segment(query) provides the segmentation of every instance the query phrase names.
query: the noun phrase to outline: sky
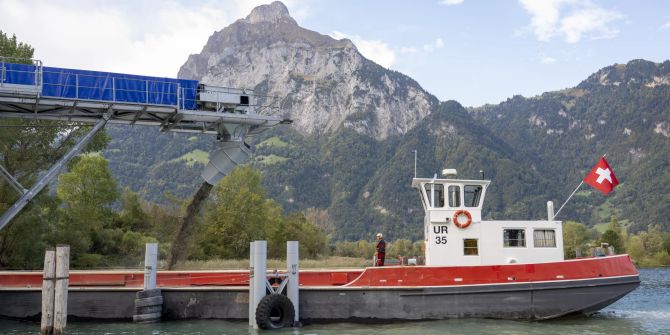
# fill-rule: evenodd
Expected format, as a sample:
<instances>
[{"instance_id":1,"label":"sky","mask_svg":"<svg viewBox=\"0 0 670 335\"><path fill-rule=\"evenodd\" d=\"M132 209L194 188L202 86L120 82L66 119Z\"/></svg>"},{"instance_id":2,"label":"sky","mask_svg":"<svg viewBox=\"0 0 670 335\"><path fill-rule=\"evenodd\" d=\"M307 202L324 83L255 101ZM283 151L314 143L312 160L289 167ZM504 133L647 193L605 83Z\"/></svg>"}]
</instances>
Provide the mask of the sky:
<instances>
[{"instance_id":1,"label":"sky","mask_svg":"<svg viewBox=\"0 0 670 335\"><path fill-rule=\"evenodd\" d=\"M661 63L670 58L670 1L525 0L285 0L290 13L301 26L337 38L351 38L363 55L383 66L407 74L441 100L456 100L466 106L478 106L489 103L496 104L518 94L526 97L574 86L602 67L641 58ZM189 54L199 53L211 34L248 15L255 6L270 2L253 0L202 0L198 1L170 0L106 0L0 0L0 30L36 47L35 56L49 66L108 71L174 78Z\"/></svg>"}]
</instances>

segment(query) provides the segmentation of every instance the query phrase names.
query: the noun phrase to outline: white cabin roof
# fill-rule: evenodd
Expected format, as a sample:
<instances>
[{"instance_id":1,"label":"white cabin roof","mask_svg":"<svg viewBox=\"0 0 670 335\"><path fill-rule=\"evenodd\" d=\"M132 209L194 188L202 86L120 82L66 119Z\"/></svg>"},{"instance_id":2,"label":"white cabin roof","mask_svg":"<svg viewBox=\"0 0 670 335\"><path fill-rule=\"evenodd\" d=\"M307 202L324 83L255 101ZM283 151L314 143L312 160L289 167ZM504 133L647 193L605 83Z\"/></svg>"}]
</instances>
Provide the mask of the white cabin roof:
<instances>
[{"instance_id":1,"label":"white cabin roof","mask_svg":"<svg viewBox=\"0 0 670 335\"><path fill-rule=\"evenodd\" d=\"M491 180L463 179L459 179L429 178L412 178L412 187L419 188L422 183L449 183L464 184L481 185L486 188L491 182Z\"/></svg>"}]
</instances>

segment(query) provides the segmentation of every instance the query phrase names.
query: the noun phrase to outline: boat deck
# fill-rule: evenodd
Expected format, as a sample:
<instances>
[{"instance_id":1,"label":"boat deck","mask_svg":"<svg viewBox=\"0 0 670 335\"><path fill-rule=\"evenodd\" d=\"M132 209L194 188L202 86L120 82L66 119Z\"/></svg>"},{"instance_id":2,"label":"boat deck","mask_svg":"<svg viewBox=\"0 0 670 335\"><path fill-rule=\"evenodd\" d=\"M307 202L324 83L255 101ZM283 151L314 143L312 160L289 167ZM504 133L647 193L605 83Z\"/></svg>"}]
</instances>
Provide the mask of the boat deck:
<instances>
[{"instance_id":1,"label":"boat deck","mask_svg":"<svg viewBox=\"0 0 670 335\"><path fill-rule=\"evenodd\" d=\"M300 286L303 288L324 287L392 287L396 288L503 284L510 283L532 283L554 281L580 280L637 275L637 271L627 255L588 258L546 263L448 267L414 266L393 266L358 269L300 269ZM218 270L216 271L159 271L157 277L157 286L161 288L218 287L245 287L249 285L249 270ZM88 287L100 287L137 289L143 287L144 273L140 271L70 271L69 284L71 288ZM42 284L42 271L5 271L0 273L0 290L40 288ZM268 272L269 277L275 272Z\"/></svg>"}]
</instances>

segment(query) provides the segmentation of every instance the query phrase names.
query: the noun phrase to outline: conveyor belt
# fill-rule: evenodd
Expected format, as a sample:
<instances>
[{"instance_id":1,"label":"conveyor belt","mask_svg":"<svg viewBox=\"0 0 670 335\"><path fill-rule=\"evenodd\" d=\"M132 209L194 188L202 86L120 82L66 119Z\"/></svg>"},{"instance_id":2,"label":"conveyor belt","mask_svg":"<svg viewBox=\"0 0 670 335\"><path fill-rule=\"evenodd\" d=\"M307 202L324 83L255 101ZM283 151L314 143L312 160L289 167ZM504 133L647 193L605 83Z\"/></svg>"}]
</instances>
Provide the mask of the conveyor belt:
<instances>
[{"instance_id":1,"label":"conveyor belt","mask_svg":"<svg viewBox=\"0 0 670 335\"><path fill-rule=\"evenodd\" d=\"M264 104L259 104L250 110L248 105L232 104L228 101L226 112L205 110L198 99L202 89L197 81L191 80L152 77L105 72L49 67L44 67L37 60L30 64L11 63L0 57L0 117L15 118L74 121L95 123L105 114L109 112L110 118L109 123L149 125L160 126L163 131L194 132L220 134L223 125L248 125L248 133L256 133L280 123L281 118L275 115L261 115L254 112L261 109L276 113L279 108L270 97L260 97ZM216 95L223 88L217 88ZM253 91L244 95L253 95Z\"/></svg>"}]
</instances>

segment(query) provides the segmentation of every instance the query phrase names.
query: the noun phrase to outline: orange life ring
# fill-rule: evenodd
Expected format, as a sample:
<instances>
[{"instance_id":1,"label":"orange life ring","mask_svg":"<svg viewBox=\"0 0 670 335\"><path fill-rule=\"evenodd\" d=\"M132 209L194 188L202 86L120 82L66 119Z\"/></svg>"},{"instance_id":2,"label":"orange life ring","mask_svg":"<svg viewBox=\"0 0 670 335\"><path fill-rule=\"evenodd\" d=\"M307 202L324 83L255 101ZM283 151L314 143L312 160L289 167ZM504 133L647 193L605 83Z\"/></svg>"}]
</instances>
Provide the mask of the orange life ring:
<instances>
[{"instance_id":1,"label":"orange life ring","mask_svg":"<svg viewBox=\"0 0 670 335\"><path fill-rule=\"evenodd\" d=\"M470 213L466 210L460 210L456 211L453 217L453 222L455 226L461 229L464 229L468 227L472 222L472 217ZM466 222L462 223L457 219L462 215L465 215L467 219Z\"/></svg>"}]
</instances>

